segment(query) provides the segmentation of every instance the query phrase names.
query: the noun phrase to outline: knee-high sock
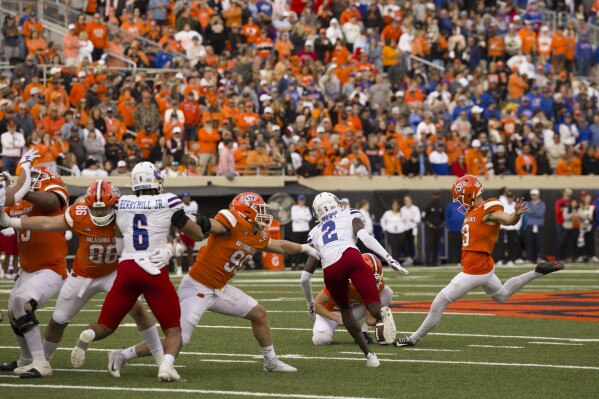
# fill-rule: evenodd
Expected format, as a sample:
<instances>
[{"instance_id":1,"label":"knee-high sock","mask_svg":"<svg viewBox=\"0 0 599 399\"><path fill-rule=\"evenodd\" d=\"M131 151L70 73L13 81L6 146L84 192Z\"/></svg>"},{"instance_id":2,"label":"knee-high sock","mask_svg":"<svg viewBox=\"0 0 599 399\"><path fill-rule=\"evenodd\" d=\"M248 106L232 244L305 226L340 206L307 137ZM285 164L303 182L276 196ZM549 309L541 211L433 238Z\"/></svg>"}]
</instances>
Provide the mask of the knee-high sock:
<instances>
[{"instance_id":1,"label":"knee-high sock","mask_svg":"<svg viewBox=\"0 0 599 399\"><path fill-rule=\"evenodd\" d=\"M502 303L508 300L513 294L519 290L525 285L537 278L543 275L534 271L531 271L511 278L506 281L503 285L500 291L492 297L496 301Z\"/></svg>"},{"instance_id":2,"label":"knee-high sock","mask_svg":"<svg viewBox=\"0 0 599 399\"><path fill-rule=\"evenodd\" d=\"M146 343L152 355L156 359L157 364L161 364L162 360L164 356L164 351L159 335L156 325L154 325L149 328L145 330L138 332Z\"/></svg>"},{"instance_id":3,"label":"knee-high sock","mask_svg":"<svg viewBox=\"0 0 599 399\"><path fill-rule=\"evenodd\" d=\"M434 329L439 322L446 307L451 303L445 296L442 292L439 292L432 303L429 311L427 316L421 325L418 330L409 337L412 342L416 342L423 338L432 330Z\"/></svg>"},{"instance_id":4,"label":"knee-high sock","mask_svg":"<svg viewBox=\"0 0 599 399\"><path fill-rule=\"evenodd\" d=\"M38 360L45 361L44 351L39 326L34 326L32 329L24 333L25 338L31 352L32 357L34 361Z\"/></svg>"},{"instance_id":5,"label":"knee-high sock","mask_svg":"<svg viewBox=\"0 0 599 399\"><path fill-rule=\"evenodd\" d=\"M56 343L48 341L44 339L43 341L43 345L44 355L47 361L48 361L52 360L54 353L60 344L61 343Z\"/></svg>"},{"instance_id":6,"label":"knee-high sock","mask_svg":"<svg viewBox=\"0 0 599 399\"><path fill-rule=\"evenodd\" d=\"M21 356L20 354L20 360L25 363L30 363L32 359L32 355L26 340L24 336L19 336L17 335L16 337L20 347Z\"/></svg>"}]
</instances>

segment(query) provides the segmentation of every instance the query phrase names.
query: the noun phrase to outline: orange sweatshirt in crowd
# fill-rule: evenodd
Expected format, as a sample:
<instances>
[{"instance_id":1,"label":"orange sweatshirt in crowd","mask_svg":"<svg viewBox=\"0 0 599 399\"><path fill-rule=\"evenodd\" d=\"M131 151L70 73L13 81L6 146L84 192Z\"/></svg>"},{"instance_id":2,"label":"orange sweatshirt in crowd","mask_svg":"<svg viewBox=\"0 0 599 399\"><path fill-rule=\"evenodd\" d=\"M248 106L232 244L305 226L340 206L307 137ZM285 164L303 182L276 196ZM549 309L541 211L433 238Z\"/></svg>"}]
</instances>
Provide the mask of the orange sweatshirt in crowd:
<instances>
[{"instance_id":1,"label":"orange sweatshirt in crowd","mask_svg":"<svg viewBox=\"0 0 599 399\"><path fill-rule=\"evenodd\" d=\"M466 151L465 157L465 161L467 169L467 173L473 175L487 175L488 171L482 154L480 151L475 151L474 149L470 149Z\"/></svg>"},{"instance_id":2,"label":"orange sweatshirt in crowd","mask_svg":"<svg viewBox=\"0 0 599 399\"><path fill-rule=\"evenodd\" d=\"M86 30L89 40L92 42L95 49L105 49L108 44L108 31L106 27L103 23L97 23L92 20L87 24Z\"/></svg>"}]
</instances>

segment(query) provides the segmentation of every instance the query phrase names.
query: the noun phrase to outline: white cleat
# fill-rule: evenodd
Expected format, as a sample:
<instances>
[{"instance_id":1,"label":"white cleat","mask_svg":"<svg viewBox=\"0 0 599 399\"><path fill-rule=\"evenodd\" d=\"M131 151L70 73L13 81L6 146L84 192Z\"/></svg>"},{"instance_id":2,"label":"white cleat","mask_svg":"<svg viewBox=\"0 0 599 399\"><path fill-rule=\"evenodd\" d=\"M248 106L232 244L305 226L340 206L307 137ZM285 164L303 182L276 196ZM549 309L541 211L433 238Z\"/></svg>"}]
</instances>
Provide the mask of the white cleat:
<instances>
[{"instance_id":1,"label":"white cleat","mask_svg":"<svg viewBox=\"0 0 599 399\"><path fill-rule=\"evenodd\" d=\"M263 371L270 372L296 372L297 370L296 368L289 365L283 362L276 357L273 359L264 359Z\"/></svg>"},{"instance_id":2,"label":"white cleat","mask_svg":"<svg viewBox=\"0 0 599 399\"><path fill-rule=\"evenodd\" d=\"M366 359L366 366L369 367L379 367L380 365L380 363L377 357L374 353L371 352L367 354Z\"/></svg>"},{"instance_id":3,"label":"white cleat","mask_svg":"<svg viewBox=\"0 0 599 399\"><path fill-rule=\"evenodd\" d=\"M173 365L167 364L161 364L159 368L158 377L159 380L165 382L176 382L180 380L180 377Z\"/></svg>"},{"instance_id":4,"label":"white cleat","mask_svg":"<svg viewBox=\"0 0 599 399\"><path fill-rule=\"evenodd\" d=\"M108 359L108 370L112 376L118 378L121 376L120 373L121 368L127 363L127 361L121 350L115 350L109 352Z\"/></svg>"},{"instance_id":5,"label":"white cleat","mask_svg":"<svg viewBox=\"0 0 599 399\"><path fill-rule=\"evenodd\" d=\"M27 379L47 377L52 377L52 369L50 363L45 360L40 361L34 361L29 365L25 367L26 371L20 374L20 378Z\"/></svg>"},{"instance_id":6,"label":"white cleat","mask_svg":"<svg viewBox=\"0 0 599 399\"><path fill-rule=\"evenodd\" d=\"M381 317L384 327L383 336L385 344L391 344L395 341L397 332L392 312L388 306L381 307Z\"/></svg>"},{"instance_id":7,"label":"white cleat","mask_svg":"<svg viewBox=\"0 0 599 399\"><path fill-rule=\"evenodd\" d=\"M31 359L21 359L21 358L16 361L16 365L17 367L13 369L13 373L16 375L20 375L27 371L28 366L34 361Z\"/></svg>"},{"instance_id":8,"label":"white cleat","mask_svg":"<svg viewBox=\"0 0 599 399\"><path fill-rule=\"evenodd\" d=\"M74 349L71 354L71 363L74 368L81 368L85 362L86 352L90 344L93 340L93 338L86 330L81 333Z\"/></svg>"}]
</instances>

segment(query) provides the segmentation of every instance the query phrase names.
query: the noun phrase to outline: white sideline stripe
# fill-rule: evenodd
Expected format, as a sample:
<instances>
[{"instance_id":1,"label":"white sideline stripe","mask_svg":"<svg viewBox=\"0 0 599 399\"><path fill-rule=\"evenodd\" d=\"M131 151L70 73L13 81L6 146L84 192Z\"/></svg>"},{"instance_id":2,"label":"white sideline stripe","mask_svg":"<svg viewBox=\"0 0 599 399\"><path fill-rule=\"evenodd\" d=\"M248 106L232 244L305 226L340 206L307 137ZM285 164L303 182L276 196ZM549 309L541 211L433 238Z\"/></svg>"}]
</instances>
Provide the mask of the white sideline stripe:
<instances>
[{"instance_id":1,"label":"white sideline stripe","mask_svg":"<svg viewBox=\"0 0 599 399\"><path fill-rule=\"evenodd\" d=\"M487 334L448 333L434 333L434 332L427 335L454 337L467 337L490 338L509 339L534 339L579 342L599 342L599 339L581 338L550 337L532 336L497 335ZM217 329L251 329L251 326L216 325L200 325L196 328ZM288 331L312 331L312 328L275 327L271 327L271 330ZM119 326L121 328L131 328L138 327L133 323L126 323ZM69 324L70 327L88 327L89 324ZM401 334L411 334L411 331L397 331ZM0 323L0 327L10 327L10 325L5 323ZM340 329L341 332L348 332L344 329ZM0 349L3 348L1 345Z\"/></svg>"},{"instance_id":2,"label":"white sideline stripe","mask_svg":"<svg viewBox=\"0 0 599 399\"><path fill-rule=\"evenodd\" d=\"M505 346L487 345L468 345L469 347L484 348L493 348L512 349L523 349L526 347L518 346Z\"/></svg>"},{"instance_id":3,"label":"white sideline stripe","mask_svg":"<svg viewBox=\"0 0 599 399\"><path fill-rule=\"evenodd\" d=\"M567 343L549 342L527 342L530 344L549 345L554 345L573 346L581 346L584 344L578 343Z\"/></svg>"},{"instance_id":4,"label":"white sideline stripe","mask_svg":"<svg viewBox=\"0 0 599 399\"><path fill-rule=\"evenodd\" d=\"M115 391L144 392L169 393L184 393L195 394L218 395L241 396L264 397L289 398L310 399L371 399L373 398L334 396L310 395L305 394L279 393L254 392L244 391L203 390L199 389L178 389L156 388L143 388L121 387L93 386L64 385L34 384L17 384L1 383L0 387L15 388L30 388L80 390Z\"/></svg>"},{"instance_id":5,"label":"white sideline stripe","mask_svg":"<svg viewBox=\"0 0 599 399\"><path fill-rule=\"evenodd\" d=\"M403 351L422 351L441 352L461 352L461 350L440 349L434 349L422 348L404 347Z\"/></svg>"}]
</instances>

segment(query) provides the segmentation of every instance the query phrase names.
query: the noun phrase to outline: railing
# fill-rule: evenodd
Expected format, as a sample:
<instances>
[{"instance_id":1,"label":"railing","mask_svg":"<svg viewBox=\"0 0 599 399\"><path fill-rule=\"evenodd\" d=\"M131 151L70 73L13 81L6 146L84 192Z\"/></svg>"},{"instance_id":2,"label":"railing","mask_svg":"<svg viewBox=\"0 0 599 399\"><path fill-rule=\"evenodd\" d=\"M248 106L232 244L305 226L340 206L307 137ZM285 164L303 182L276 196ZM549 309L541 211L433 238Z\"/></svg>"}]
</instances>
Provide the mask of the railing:
<instances>
[{"instance_id":1,"label":"railing","mask_svg":"<svg viewBox=\"0 0 599 399\"><path fill-rule=\"evenodd\" d=\"M412 62L418 62L439 70L439 71L444 72L445 68L442 66L417 56L411 55L409 56Z\"/></svg>"}]
</instances>

